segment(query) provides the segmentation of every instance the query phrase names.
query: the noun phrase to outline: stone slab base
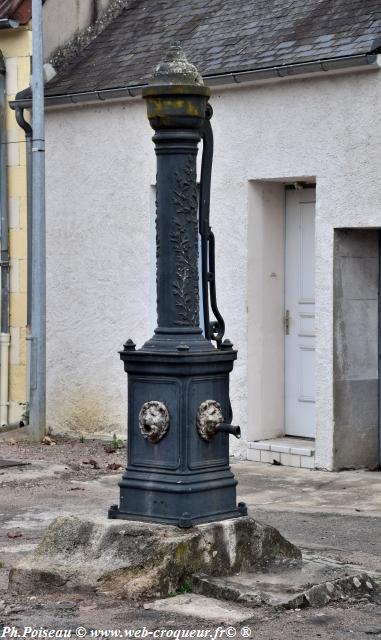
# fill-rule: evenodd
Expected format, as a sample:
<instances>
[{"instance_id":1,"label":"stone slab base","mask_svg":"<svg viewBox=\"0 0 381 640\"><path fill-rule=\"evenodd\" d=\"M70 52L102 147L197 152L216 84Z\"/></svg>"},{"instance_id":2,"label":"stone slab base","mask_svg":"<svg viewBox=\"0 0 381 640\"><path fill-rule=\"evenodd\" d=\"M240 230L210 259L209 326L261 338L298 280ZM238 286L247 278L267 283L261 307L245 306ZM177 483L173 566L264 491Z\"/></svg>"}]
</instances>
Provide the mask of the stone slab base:
<instances>
[{"instance_id":1,"label":"stone slab base","mask_svg":"<svg viewBox=\"0 0 381 640\"><path fill-rule=\"evenodd\" d=\"M354 569L348 565L336 564L330 560L318 558L304 560L301 567L261 573L245 572L226 578L198 574L192 577L192 590L197 593L250 607L267 605L279 608L289 608L320 607L332 602L342 601L348 598L365 597L371 599L379 594L379 587L375 579L365 572Z\"/></svg>"},{"instance_id":2,"label":"stone slab base","mask_svg":"<svg viewBox=\"0 0 381 640\"><path fill-rule=\"evenodd\" d=\"M144 604L144 609L151 610L168 614L177 614L183 616L206 620L218 625L224 624L231 625L242 623L255 615L255 610L244 606L192 593L189 593L169 598L157 600Z\"/></svg>"},{"instance_id":3,"label":"stone slab base","mask_svg":"<svg viewBox=\"0 0 381 640\"><path fill-rule=\"evenodd\" d=\"M16 594L45 593L51 591L85 591L113 594L134 601L145 599L166 597L175 593L197 573L215 576L231 575L241 571L258 571L273 567L297 566L301 564L301 552L272 527L258 523L249 517L244 517L201 525L185 530L165 525L102 519L85 519L72 516L56 518L50 525L43 540L33 553L11 570L9 581L9 591Z\"/></svg>"}]
</instances>

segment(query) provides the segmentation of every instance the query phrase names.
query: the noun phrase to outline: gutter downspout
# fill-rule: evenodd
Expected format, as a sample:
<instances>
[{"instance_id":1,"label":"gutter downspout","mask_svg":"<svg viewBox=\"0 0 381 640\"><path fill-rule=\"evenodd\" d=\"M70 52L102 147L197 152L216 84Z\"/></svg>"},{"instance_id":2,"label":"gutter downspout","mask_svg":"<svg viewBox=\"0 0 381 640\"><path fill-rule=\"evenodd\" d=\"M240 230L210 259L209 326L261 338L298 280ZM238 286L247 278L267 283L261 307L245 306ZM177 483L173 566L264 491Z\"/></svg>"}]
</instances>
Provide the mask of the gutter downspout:
<instances>
[{"instance_id":1,"label":"gutter downspout","mask_svg":"<svg viewBox=\"0 0 381 640\"><path fill-rule=\"evenodd\" d=\"M18 28L20 25L19 26L19 21L12 19L6 18L2 18L4 19L0 19L0 29Z\"/></svg>"},{"instance_id":2,"label":"gutter downspout","mask_svg":"<svg viewBox=\"0 0 381 640\"><path fill-rule=\"evenodd\" d=\"M27 319L26 334L27 356L27 378L26 401L28 407L30 402L30 386L31 382L30 378L31 364L31 313L32 291L32 274L31 270L32 260L32 172L32 144L33 130L31 124L24 118L24 108L16 106L15 113L16 122L25 133L26 151L27 181L27 273Z\"/></svg>"},{"instance_id":3,"label":"gutter downspout","mask_svg":"<svg viewBox=\"0 0 381 640\"><path fill-rule=\"evenodd\" d=\"M9 351L10 343L9 320L9 220L8 201L7 178L7 147L5 138L6 126L6 71L4 57L0 51L0 224L1 234L0 243L1 259L0 263L1 271L1 308L0 331L0 360L1 364L0 381L0 426L8 425L9 393Z\"/></svg>"},{"instance_id":4,"label":"gutter downspout","mask_svg":"<svg viewBox=\"0 0 381 640\"><path fill-rule=\"evenodd\" d=\"M39 441L44 437L46 430L46 257L45 218L45 137L44 114L43 36L42 0L32 0L33 67L32 74L32 125L33 129L32 160L33 183L32 194L32 249L33 259L31 265L33 295L31 301L31 360L30 383L30 410L29 414L30 434L34 440Z\"/></svg>"},{"instance_id":5,"label":"gutter downspout","mask_svg":"<svg viewBox=\"0 0 381 640\"><path fill-rule=\"evenodd\" d=\"M379 261L378 268L379 266L378 285L378 470L381 470L381 228L379 231Z\"/></svg>"}]
</instances>

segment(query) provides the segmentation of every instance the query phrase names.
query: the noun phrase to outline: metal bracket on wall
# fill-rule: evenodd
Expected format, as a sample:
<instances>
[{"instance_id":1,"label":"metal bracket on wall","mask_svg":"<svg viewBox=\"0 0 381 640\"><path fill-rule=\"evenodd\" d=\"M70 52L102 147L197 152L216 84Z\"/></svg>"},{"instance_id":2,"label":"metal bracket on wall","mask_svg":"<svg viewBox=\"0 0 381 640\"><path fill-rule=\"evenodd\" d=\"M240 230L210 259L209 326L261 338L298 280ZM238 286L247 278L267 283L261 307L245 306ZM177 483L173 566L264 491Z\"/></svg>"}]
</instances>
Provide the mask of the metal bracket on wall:
<instances>
[{"instance_id":1,"label":"metal bracket on wall","mask_svg":"<svg viewBox=\"0 0 381 640\"><path fill-rule=\"evenodd\" d=\"M290 312L288 309L285 311L284 318L284 330L286 335L289 335L290 333Z\"/></svg>"}]
</instances>

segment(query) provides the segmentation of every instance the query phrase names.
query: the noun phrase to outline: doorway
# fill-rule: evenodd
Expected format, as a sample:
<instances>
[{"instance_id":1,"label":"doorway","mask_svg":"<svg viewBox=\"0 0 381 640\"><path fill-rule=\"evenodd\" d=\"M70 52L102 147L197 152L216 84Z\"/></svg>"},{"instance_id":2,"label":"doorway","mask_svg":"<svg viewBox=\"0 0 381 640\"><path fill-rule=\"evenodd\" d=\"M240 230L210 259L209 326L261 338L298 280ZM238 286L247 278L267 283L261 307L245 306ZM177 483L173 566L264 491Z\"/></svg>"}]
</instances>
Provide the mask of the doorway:
<instances>
[{"instance_id":1,"label":"doorway","mask_svg":"<svg viewBox=\"0 0 381 640\"><path fill-rule=\"evenodd\" d=\"M301 189L286 189L285 224L285 285L284 308L285 358L285 435L307 438L315 438L315 343L316 339L315 324L315 216L316 188L312 187Z\"/></svg>"}]
</instances>

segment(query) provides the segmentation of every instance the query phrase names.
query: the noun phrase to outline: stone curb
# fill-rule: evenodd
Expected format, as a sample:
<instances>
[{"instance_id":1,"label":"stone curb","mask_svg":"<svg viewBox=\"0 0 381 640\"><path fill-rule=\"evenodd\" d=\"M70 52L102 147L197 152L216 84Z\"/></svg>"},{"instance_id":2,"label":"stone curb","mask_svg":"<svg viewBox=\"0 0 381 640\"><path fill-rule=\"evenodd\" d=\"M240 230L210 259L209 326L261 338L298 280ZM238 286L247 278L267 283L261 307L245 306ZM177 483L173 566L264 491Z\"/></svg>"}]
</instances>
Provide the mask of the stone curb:
<instances>
[{"instance_id":1,"label":"stone curb","mask_svg":"<svg viewBox=\"0 0 381 640\"><path fill-rule=\"evenodd\" d=\"M259 586L252 589L230 582L228 578L226 580L214 579L204 575L194 575L192 579L192 589L195 593L228 601L250 607L267 606L284 609L290 609L310 607L321 607L331 602L342 601L349 598L357 598L365 595L372 596L380 592L380 588L376 581L365 572L324 582L313 586L296 594L289 594L288 598L278 598Z\"/></svg>"}]
</instances>

